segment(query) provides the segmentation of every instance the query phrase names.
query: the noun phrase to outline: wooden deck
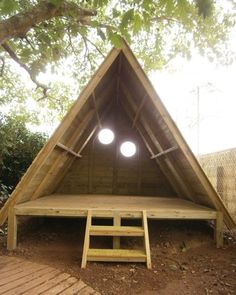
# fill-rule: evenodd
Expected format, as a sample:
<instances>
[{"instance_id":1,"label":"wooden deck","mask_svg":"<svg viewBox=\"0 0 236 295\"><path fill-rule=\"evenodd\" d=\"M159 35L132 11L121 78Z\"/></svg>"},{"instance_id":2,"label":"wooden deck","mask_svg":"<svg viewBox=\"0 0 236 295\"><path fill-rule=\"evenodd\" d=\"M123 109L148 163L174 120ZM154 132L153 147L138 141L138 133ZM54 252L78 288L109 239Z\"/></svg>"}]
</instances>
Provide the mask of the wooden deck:
<instances>
[{"instance_id":1,"label":"wooden deck","mask_svg":"<svg viewBox=\"0 0 236 295\"><path fill-rule=\"evenodd\" d=\"M79 195L53 194L41 198L16 205L9 210L8 215L8 239L7 246L8 250L12 250L16 248L17 242L17 217L21 215L35 216L82 217L87 218L88 211L92 209L93 217L112 218L114 217L114 212L118 212L120 218L140 218L145 210L148 219L195 219L214 220L215 224L215 236L217 247L221 247L223 244L223 213L210 208L196 204L192 202L178 198L167 198L144 196L129 196L107 195Z\"/></svg>"},{"instance_id":2,"label":"wooden deck","mask_svg":"<svg viewBox=\"0 0 236 295\"><path fill-rule=\"evenodd\" d=\"M38 264L14 257L0 256L0 294L9 295L16 295L20 294L29 295L45 294L51 295L55 294L68 295L74 294L83 295L98 295L100 294L79 279L71 276L70 274L61 272L61 271L49 266L45 265Z\"/></svg>"},{"instance_id":3,"label":"wooden deck","mask_svg":"<svg viewBox=\"0 0 236 295\"><path fill-rule=\"evenodd\" d=\"M192 202L178 198L169 198L138 196L97 195L76 195L54 194L20 204L15 205L15 215L48 216L57 216L80 217L86 217L88 209L92 210L95 217L103 216L104 217L109 217L114 211L119 211L122 217L134 218L139 217L141 210L146 210L148 218L159 219L216 219L217 215L217 211L203 206L198 205Z\"/></svg>"}]
</instances>

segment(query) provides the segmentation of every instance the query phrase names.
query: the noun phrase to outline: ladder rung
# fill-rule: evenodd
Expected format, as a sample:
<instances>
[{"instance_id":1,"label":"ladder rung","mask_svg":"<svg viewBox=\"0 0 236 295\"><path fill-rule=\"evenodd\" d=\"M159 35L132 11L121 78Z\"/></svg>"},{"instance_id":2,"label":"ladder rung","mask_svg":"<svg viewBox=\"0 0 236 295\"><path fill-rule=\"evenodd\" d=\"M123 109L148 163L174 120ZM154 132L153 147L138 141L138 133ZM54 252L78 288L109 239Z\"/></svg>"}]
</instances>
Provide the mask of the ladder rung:
<instances>
[{"instance_id":1,"label":"ladder rung","mask_svg":"<svg viewBox=\"0 0 236 295\"><path fill-rule=\"evenodd\" d=\"M100 261L129 262L145 262L146 260L146 255L144 251L142 250L136 250L116 249L89 249L87 255L87 260L90 261Z\"/></svg>"},{"instance_id":2,"label":"ladder rung","mask_svg":"<svg viewBox=\"0 0 236 295\"><path fill-rule=\"evenodd\" d=\"M140 236L144 236L144 230L142 227L126 226L91 226L90 229L90 235L95 236L136 236L134 237Z\"/></svg>"}]
</instances>

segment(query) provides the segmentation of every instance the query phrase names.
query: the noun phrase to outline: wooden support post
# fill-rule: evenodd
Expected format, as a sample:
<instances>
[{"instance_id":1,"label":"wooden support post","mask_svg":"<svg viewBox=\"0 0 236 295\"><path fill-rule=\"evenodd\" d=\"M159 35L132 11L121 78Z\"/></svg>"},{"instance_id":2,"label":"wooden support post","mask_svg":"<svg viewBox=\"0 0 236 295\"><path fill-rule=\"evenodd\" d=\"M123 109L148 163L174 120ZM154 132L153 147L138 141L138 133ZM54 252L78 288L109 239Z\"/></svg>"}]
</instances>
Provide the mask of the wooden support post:
<instances>
[{"instance_id":1,"label":"wooden support post","mask_svg":"<svg viewBox=\"0 0 236 295\"><path fill-rule=\"evenodd\" d=\"M116 226L120 226L121 224L121 219L120 215L118 211L115 211L113 219L113 225ZM120 237L118 236L114 236L113 239L113 249L120 249Z\"/></svg>"},{"instance_id":2,"label":"wooden support post","mask_svg":"<svg viewBox=\"0 0 236 295\"><path fill-rule=\"evenodd\" d=\"M215 221L215 235L216 247L219 248L223 247L223 228L224 224L223 220L223 216L222 212L217 212L217 217Z\"/></svg>"},{"instance_id":3,"label":"wooden support post","mask_svg":"<svg viewBox=\"0 0 236 295\"><path fill-rule=\"evenodd\" d=\"M7 245L7 249L10 250L10 251L15 249L17 245L17 219L15 213L14 206L10 206L8 212L8 228Z\"/></svg>"}]
</instances>

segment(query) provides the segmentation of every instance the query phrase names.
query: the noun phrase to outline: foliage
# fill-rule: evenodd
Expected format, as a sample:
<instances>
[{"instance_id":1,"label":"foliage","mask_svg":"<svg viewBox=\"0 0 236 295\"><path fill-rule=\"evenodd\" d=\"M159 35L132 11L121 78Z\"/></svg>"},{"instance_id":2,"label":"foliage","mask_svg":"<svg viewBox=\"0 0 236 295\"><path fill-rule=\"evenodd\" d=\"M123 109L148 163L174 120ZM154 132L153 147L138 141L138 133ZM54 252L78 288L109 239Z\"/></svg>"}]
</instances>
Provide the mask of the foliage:
<instances>
[{"instance_id":1,"label":"foliage","mask_svg":"<svg viewBox=\"0 0 236 295\"><path fill-rule=\"evenodd\" d=\"M19 116L13 116L9 117L1 115L0 118L0 194L5 195L13 190L15 186L43 145L45 143L46 137L45 135L38 133L33 133L29 131L26 127L26 118Z\"/></svg>"},{"instance_id":2,"label":"foliage","mask_svg":"<svg viewBox=\"0 0 236 295\"><path fill-rule=\"evenodd\" d=\"M0 93L0 104L17 99L24 100L30 91L31 96L46 107L57 109L60 114L64 113L74 98L80 87L86 83L87 79L101 61L109 49L111 44L119 47L121 43L121 37L125 38L132 48L147 71L163 67L178 54L190 59L193 48L197 48L200 53L205 55L211 60L218 60L224 63L232 62L232 54L227 46L227 42L230 31L235 25L235 1L227 1L227 8L223 7L225 1L201 0L136 0L132 1L128 0L117 1L99 0L88 1L84 0L2 0L0 4L0 25L19 14L26 20L32 8L48 4L58 10L62 7L67 7L58 15L41 21L25 32L21 32L19 26L19 34L13 38L9 37L6 43L8 47L0 46L0 86L5 90ZM36 91L32 92L32 82L24 82L22 78L22 71L17 70L9 55L12 51L15 55L14 61L23 66L36 81L41 81L42 73L48 73L48 77L61 75L62 71L73 81L71 85L79 85L71 91L66 83L51 80L46 78L45 88L38 86ZM77 14L83 10L90 16L82 17ZM47 102L41 102L47 89ZM19 85L22 90L17 92ZM68 69L68 60L71 65ZM70 97L69 103L66 97Z\"/></svg>"}]
</instances>

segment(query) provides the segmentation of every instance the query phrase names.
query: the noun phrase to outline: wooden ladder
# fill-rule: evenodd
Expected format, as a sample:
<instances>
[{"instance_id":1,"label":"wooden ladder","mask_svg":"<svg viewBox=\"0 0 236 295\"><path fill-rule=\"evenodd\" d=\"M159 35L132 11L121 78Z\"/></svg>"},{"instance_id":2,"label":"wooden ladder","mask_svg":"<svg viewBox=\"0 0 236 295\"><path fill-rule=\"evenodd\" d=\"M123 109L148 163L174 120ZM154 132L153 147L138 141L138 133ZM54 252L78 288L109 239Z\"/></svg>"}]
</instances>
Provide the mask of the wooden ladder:
<instances>
[{"instance_id":1,"label":"wooden ladder","mask_svg":"<svg viewBox=\"0 0 236 295\"><path fill-rule=\"evenodd\" d=\"M92 210L88 210L86 227L81 267L84 268L86 267L87 261L99 261L122 262L146 262L147 268L150 269L151 267L151 261L148 228L147 216L146 211L141 211L142 224L143 225L139 227L135 226L121 226L121 218L119 212L114 211L113 220L113 226L108 225L104 226L98 225L92 225L93 214ZM120 237L144 237L144 250L136 250L120 249ZM90 236L113 236L113 249L98 249L90 248Z\"/></svg>"}]
</instances>

